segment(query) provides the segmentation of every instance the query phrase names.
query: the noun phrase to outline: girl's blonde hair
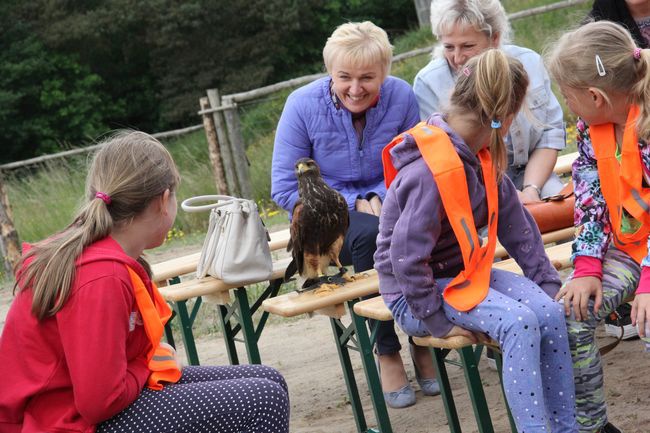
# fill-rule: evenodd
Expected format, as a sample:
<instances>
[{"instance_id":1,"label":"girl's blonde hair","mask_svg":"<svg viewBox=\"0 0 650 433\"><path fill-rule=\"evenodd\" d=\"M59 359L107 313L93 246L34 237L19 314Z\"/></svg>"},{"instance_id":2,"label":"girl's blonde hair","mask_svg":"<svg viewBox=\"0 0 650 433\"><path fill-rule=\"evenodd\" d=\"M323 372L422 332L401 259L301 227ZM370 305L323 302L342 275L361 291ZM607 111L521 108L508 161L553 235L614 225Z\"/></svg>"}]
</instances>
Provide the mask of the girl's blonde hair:
<instances>
[{"instance_id":1,"label":"girl's blonde hair","mask_svg":"<svg viewBox=\"0 0 650 433\"><path fill-rule=\"evenodd\" d=\"M387 33L381 28L369 21L359 23L355 22L346 23L338 26L328 39L323 50L323 59L328 73L332 74L335 61L339 61L346 65L362 68L380 64L385 78L390 72L393 48L389 41Z\"/></svg>"},{"instance_id":2,"label":"girl's blonde hair","mask_svg":"<svg viewBox=\"0 0 650 433\"><path fill-rule=\"evenodd\" d=\"M499 49L490 49L469 60L460 72L450 99L448 114L452 115L457 114L474 113L476 121L475 129L484 128L488 126L492 127L489 148L498 177L499 182L507 168L507 155L502 126L493 127L492 122L498 122L500 126L510 116L514 116L522 106L529 82L528 76L521 62L508 56Z\"/></svg>"},{"instance_id":3,"label":"girl's blonde hair","mask_svg":"<svg viewBox=\"0 0 650 433\"><path fill-rule=\"evenodd\" d=\"M31 288L33 292L32 313L39 319L51 316L61 309L69 296L75 276L75 264L85 247L109 235L114 227L126 224L145 210L153 199L160 196L168 189L173 192L181 179L170 154L162 144L151 136L142 132L124 131L117 133L106 140L94 157L87 177L85 202L70 225L55 235L32 246L19 263L16 285L22 290ZM99 192L110 196L110 204L95 196ZM140 262L149 270L145 261L141 257Z\"/></svg>"},{"instance_id":4,"label":"girl's blonde hair","mask_svg":"<svg viewBox=\"0 0 650 433\"><path fill-rule=\"evenodd\" d=\"M647 49L641 50L639 60L635 59L634 54L636 44L626 29L620 25L609 21L590 22L572 31L564 33L559 40L548 47L545 54L546 62L550 75L562 86L578 89L594 88L600 92L609 104L608 92L617 92L628 95L629 103L638 104L641 108L637 126L638 137L650 141L650 76L649 72L650 53Z\"/></svg>"},{"instance_id":5,"label":"girl's blonde hair","mask_svg":"<svg viewBox=\"0 0 650 433\"><path fill-rule=\"evenodd\" d=\"M433 33L438 39L449 32L452 26L458 24L464 27L472 27L478 31L482 32L489 38L496 34L500 36L499 40L501 44L509 43L510 39L511 30L505 10L499 0L433 0L431 3L431 28Z\"/></svg>"}]
</instances>

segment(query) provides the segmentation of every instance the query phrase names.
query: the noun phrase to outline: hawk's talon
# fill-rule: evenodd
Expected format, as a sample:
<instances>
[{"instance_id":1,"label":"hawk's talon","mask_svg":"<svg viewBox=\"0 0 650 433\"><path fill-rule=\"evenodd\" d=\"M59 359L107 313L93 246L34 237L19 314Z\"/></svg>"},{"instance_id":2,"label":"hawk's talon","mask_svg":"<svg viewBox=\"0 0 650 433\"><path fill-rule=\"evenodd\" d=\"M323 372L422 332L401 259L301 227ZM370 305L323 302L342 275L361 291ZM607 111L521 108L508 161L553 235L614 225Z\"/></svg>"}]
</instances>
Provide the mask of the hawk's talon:
<instances>
[{"instance_id":1,"label":"hawk's talon","mask_svg":"<svg viewBox=\"0 0 650 433\"><path fill-rule=\"evenodd\" d=\"M356 280L356 276L351 276L347 274L347 268L346 268L342 266L342 267L339 268L339 273L335 276L337 277L345 282L352 282Z\"/></svg>"}]
</instances>

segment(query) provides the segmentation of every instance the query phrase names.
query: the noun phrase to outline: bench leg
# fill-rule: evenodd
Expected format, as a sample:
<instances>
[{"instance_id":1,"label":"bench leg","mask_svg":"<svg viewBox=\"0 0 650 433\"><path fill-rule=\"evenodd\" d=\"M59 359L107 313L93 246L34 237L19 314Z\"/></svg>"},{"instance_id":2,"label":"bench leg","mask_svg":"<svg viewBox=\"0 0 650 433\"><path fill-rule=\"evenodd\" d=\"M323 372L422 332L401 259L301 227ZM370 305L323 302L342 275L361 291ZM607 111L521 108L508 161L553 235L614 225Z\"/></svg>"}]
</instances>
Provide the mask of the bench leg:
<instances>
[{"instance_id":1,"label":"bench leg","mask_svg":"<svg viewBox=\"0 0 650 433\"><path fill-rule=\"evenodd\" d=\"M478 427L480 433L495 433L493 428L478 369L478 363L474 352L472 346L468 346L458 350L460 355L467 384L469 393Z\"/></svg>"},{"instance_id":2,"label":"bench leg","mask_svg":"<svg viewBox=\"0 0 650 433\"><path fill-rule=\"evenodd\" d=\"M165 338L168 344L169 344L176 349L176 345L174 340L173 331L171 324L176 314L172 309L172 315L164 327Z\"/></svg>"},{"instance_id":3,"label":"bench leg","mask_svg":"<svg viewBox=\"0 0 650 433\"><path fill-rule=\"evenodd\" d=\"M437 348L432 348L431 350L437 379L440 385L441 394L450 431L450 433L460 433L462 432L457 412L454 401L445 363L445 359L449 351Z\"/></svg>"},{"instance_id":4,"label":"bench leg","mask_svg":"<svg viewBox=\"0 0 650 433\"><path fill-rule=\"evenodd\" d=\"M193 322L201 303L201 299L200 297L196 299L191 317L187 309L186 301L180 301L174 302L174 309L179 319L183 340L189 365L199 365L199 360L192 329Z\"/></svg>"},{"instance_id":5,"label":"bench leg","mask_svg":"<svg viewBox=\"0 0 650 433\"><path fill-rule=\"evenodd\" d=\"M248 359L250 364L261 364L261 359L257 342L258 340L246 291L245 287L240 287L235 290L235 294L239 311L239 319L247 352Z\"/></svg>"},{"instance_id":6,"label":"bench leg","mask_svg":"<svg viewBox=\"0 0 650 433\"><path fill-rule=\"evenodd\" d=\"M353 331L352 327L349 328L338 319L330 318L332 328L339 357L345 382L347 389L356 426L359 433L365 433L369 431L366 422L353 370L350 359L349 350L347 344Z\"/></svg>"},{"instance_id":7,"label":"bench leg","mask_svg":"<svg viewBox=\"0 0 650 433\"><path fill-rule=\"evenodd\" d=\"M383 395L380 379L377 369L373 352L373 339L368 333L367 323L365 319L353 313L351 315L355 332L357 336L358 349L360 353L372 402L375 415L380 433L392 433L392 429L389 416ZM349 311L353 312L354 305L358 300L348 302ZM376 325L378 326L380 322L377 320Z\"/></svg>"},{"instance_id":8,"label":"bench leg","mask_svg":"<svg viewBox=\"0 0 650 433\"><path fill-rule=\"evenodd\" d=\"M499 376L500 384L504 398L505 403L510 425L511 431L513 433L518 433L517 428L512 415L503 386L502 367L502 354L498 351L494 351L496 364L497 364L497 369Z\"/></svg>"},{"instance_id":9,"label":"bench leg","mask_svg":"<svg viewBox=\"0 0 650 433\"><path fill-rule=\"evenodd\" d=\"M262 292L252 305L249 303L248 294L244 287L240 287L235 290L235 301L231 304L220 305L218 313L219 319L224 336L227 352L231 365L235 365L239 363L238 355L236 350L235 341L242 341L235 338L241 331L246 350L249 363L254 364L261 364L261 357L259 351L258 343L269 316L269 312L263 311L256 327L252 316L259 310L264 300L277 296L284 279L277 279L270 282L269 286Z\"/></svg>"},{"instance_id":10,"label":"bench leg","mask_svg":"<svg viewBox=\"0 0 650 433\"><path fill-rule=\"evenodd\" d=\"M170 344L176 350L176 346L173 333L172 322L177 315L174 309L174 304L168 301L172 310L171 316L167 322L164 327L165 338L168 344ZM168 280L167 284L176 284L180 282L180 277L175 277L169 280Z\"/></svg>"},{"instance_id":11,"label":"bench leg","mask_svg":"<svg viewBox=\"0 0 650 433\"><path fill-rule=\"evenodd\" d=\"M234 339L236 335L232 328L230 321L230 315L229 306L219 305L218 308L218 317L223 334L226 347L226 351L231 365L238 365L239 361Z\"/></svg>"}]
</instances>

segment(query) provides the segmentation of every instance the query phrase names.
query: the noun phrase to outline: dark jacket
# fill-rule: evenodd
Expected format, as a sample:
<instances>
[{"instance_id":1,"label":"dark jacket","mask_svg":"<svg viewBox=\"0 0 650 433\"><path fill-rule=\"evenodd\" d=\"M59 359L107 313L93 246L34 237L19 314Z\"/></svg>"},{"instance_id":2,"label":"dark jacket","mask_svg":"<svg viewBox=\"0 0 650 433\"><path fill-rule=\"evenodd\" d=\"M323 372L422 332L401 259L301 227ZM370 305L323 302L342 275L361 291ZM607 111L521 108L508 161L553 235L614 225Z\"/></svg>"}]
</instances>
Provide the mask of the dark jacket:
<instances>
[{"instance_id":1,"label":"dark jacket","mask_svg":"<svg viewBox=\"0 0 650 433\"><path fill-rule=\"evenodd\" d=\"M624 0L595 0L591 12L589 13L589 17L596 21L607 20L618 23L626 27L629 31L637 44L638 47L643 48L648 48L648 45L645 39L642 35Z\"/></svg>"}]
</instances>

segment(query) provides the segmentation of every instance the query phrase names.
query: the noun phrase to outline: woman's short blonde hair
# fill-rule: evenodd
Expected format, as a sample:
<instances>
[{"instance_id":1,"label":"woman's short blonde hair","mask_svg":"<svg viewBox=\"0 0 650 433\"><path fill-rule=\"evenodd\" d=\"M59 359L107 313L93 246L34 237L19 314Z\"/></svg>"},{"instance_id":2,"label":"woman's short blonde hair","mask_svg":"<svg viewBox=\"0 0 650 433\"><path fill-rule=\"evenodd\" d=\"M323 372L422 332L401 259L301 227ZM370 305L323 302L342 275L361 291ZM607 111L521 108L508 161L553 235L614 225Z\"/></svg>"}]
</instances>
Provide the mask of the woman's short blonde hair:
<instances>
[{"instance_id":1,"label":"woman's short blonde hair","mask_svg":"<svg viewBox=\"0 0 650 433\"><path fill-rule=\"evenodd\" d=\"M432 0L431 5L431 26L433 34L439 39L450 31L452 26L458 24L464 27L468 26L482 32L489 38L498 33L500 44L504 44L509 43L511 35L511 28L504 8L499 0Z\"/></svg>"},{"instance_id":2,"label":"woman's short blonde hair","mask_svg":"<svg viewBox=\"0 0 650 433\"><path fill-rule=\"evenodd\" d=\"M334 63L338 61L354 67L366 67L381 64L385 76L389 75L392 59L393 48L389 41L387 33L381 28L369 21L359 23L355 22L347 23L338 26L328 39L323 50L323 58L326 69L331 74Z\"/></svg>"}]
</instances>

